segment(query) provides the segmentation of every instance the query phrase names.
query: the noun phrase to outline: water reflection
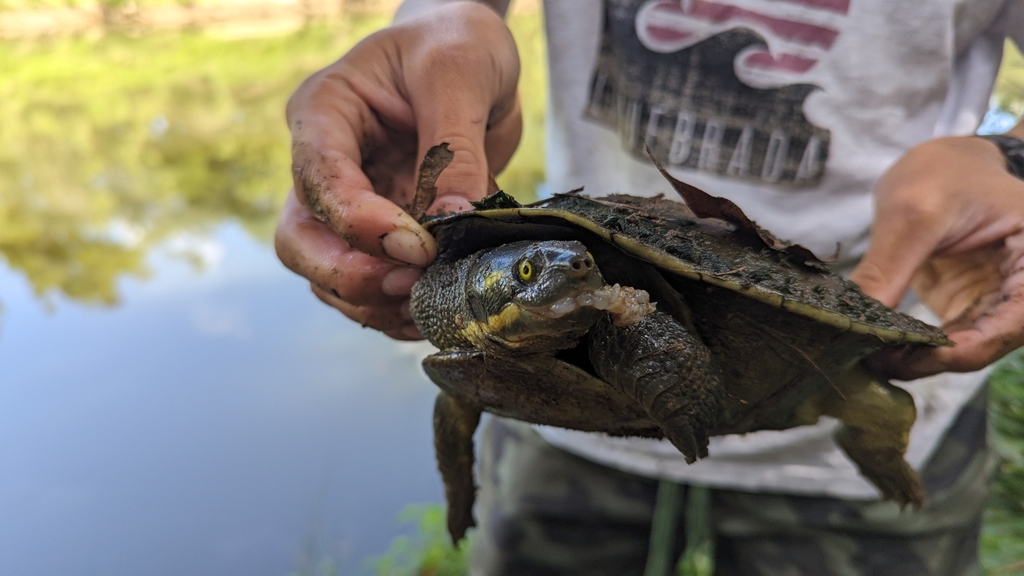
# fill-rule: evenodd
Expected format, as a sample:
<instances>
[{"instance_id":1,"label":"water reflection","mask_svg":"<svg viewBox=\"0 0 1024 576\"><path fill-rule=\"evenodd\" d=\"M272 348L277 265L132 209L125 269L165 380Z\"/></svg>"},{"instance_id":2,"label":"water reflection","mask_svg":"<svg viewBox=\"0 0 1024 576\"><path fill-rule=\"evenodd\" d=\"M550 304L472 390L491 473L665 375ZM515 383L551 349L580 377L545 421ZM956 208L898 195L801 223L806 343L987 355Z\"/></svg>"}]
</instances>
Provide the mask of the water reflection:
<instances>
[{"instance_id":1,"label":"water reflection","mask_svg":"<svg viewBox=\"0 0 1024 576\"><path fill-rule=\"evenodd\" d=\"M39 295L58 294L83 302L111 304L118 300L117 278L147 276L146 253L176 235L205 232L224 220L238 221L257 238L268 239L284 193L290 183L288 137L282 117L285 98L302 79L388 20L384 15L371 15L350 19L337 26L312 26L278 37L229 40L199 32L157 34L140 38L113 35L0 43L0 250L9 267L23 274ZM503 181L512 189L530 190L540 178L542 146L528 146ZM528 122L541 123L543 83L539 65L523 73L530 94L537 94L528 106ZM518 26L528 44L537 44L539 26L535 17L529 24ZM203 258L188 249L180 254L200 266Z\"/></svg>"},{"instance_id":2,"label":"water reflection","mask_svg":"<svg viewBox=\"0 0 1024 576\"><path fill-rule=\"evenodd\" d=\"M0 249L9 267L25 275L37 294L58 294L84 302L112 304L118 300L117 279L122 276L144 277L147 273L146 253L174 236L205 231L226 220L238 221L257 238L268 238L288 180L288 139L282 118L283 101L302 78L367 31L384 22L378 18L352 23L343 31L324 26L308 28L297 34L273 38L225 41L199 33L167 33L139 39L122 36L61 38L0 44ZM185 243L181 255L200 265L203 259Z\"/></svg>"}]
</instances>

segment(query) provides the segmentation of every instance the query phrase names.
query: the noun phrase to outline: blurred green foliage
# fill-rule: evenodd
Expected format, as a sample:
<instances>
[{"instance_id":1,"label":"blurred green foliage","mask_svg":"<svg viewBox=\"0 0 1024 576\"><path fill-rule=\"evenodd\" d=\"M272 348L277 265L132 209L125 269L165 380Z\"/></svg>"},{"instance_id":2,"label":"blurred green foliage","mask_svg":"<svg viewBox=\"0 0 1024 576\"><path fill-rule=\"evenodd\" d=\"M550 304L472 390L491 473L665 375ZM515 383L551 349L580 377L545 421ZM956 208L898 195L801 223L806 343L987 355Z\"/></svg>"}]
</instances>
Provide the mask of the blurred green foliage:
<instances>
[{"instance_id":1,"label":"blurred green foliage","mask_svg":"<svg viewBox=\"0 0 1024 576\"><path fill-rule=\"evenodd\" d=\"M993 443L1003 460L993 488L983 527L982 546L983 562L990 574L1024 574L1024 351L1019 350L997 365L990 379L990 413Z\"/></svg>"},{"instance_id":2,"label":"blurred green foliage","mask_svg":"<svg viewBox=\"0 0 1024 576\"><path fill-rule=\"evenodd\" d=\"M1024 117L1024 58L1019 50L1011 41L1007 41L1004 52L1004 57L994 89L994 98L998 107L1014 114L1018 117Z\"/></svg>"},{"instance_id":3,"label":"blurred green foliage","mask_svg":"<svg viewBox=\"0 0 1024 576\"><path fill-rule=\"evenodd\" d=\"M445 508L442 504L410 504L399 514L399 521L405 524L414 523L417 531L411 536L402 536L393 540L385 554L370 561L370 567L377 576L463 576L467 573L469 552L476 531L471 528L466 538L457 548L452 546L446 529ZM713 559L707 521L708 493L706 489L692 491L688 505L693 513L688 513L687 532L693 536L676 568L676 576L712 576ZM311 571L309 576L334 576L334 573L323 574ZM321 563L333 566L328 558ZM301 576L297 572L291 576Z\"/></svg>"},{"instance_id":4,"label":"blurred green foliage","mask_svg":"<svg viewBox=\"0 0 1024 576\"><path fill-rule=\"evenodd\" d=\"M706 487L693 484L688 491L686 506L686 528L687 542L685 550L676 567L676 576L711 576L714 568L713 555L713 540L711 536L709 511L710 507L710 490Z\"/></svg>"},{"instance_id":5,"label":"blurred green foliage","mask_svg":"<svg viewBox=\"0 0 1024 576\"><path fill-rule=\"evenodd\" d=\"M164 33L138 38L109 34L98 38L68 37L0 42L0 252L10 268L24 273L38 295L59 293L80 301L110 304L117 300L117 280L121 275L145 276L147 251L176 235L201 233L228 219L239 221L256 236L269 240L277 210L290 183L288 137L282 113L287 94L306 76L384 20L379 18L350 23L343 29L316 25L289 36L241 41L222 40L199 32Z\"/></svg>"},{"instance_id":6,"label":"blurred green foliage","mask_svg":"<svg viewBox=\"0 0 1024 576\"><path fill-rule=\"evenodd\" d=\"M0 0L0 11L29 10L34 10L60 8L91 9L97 6L107 9L114 9L124 7L128 5L143 6L155 6L178 5L187 6L197 3L196 0Z\"/></svg>"},{"instance_id":7,"label":"blurred green foliage","mask_svg":"<svg viewBox=\"0 0 1024 576\"><path fill-rule=\"evenodd\" d=\"M24 274L38 296L58 294L86 303L112 304L118 300L117 281L123 276L146 277L147 252L177 236L203 234L228 219L240 222L256 237L269 242L279 208L290 183L289 135L283 119L284 104L292 91L306 76L334 60L358 40L388 23L388 15L365 15L330 25L312 25L293 33L270 38L224 39L201 31L157 33L140 37L114 34L0 42L0 255L10 268ZM545 87L542 34L538 17L513 17L512 26L525 53L523 71L525 132L523 145L499 181L510 191L523 190L528 198L543 175L542 131Z\"/></svg>"},{"instance_id":8,"label":"blurred green foliage","mask_svg":"<svg viewBox=\"0 0 1024 576\"><path fill-rule=\"evenodd\" d=\"M413 504L405 508L399 515L399 521L404 524L415 523L417 532L412 536L403 536L393 540L388 551L382 556L372 561L371 568L379 576L461 576L467 573L468 550L475 531L471 530L467 538L461 542L459 547L453 547L447 532L445 510L441 504Z\"/></svg>"},{"instance_id":9,"label":"blurred green foliage","mask_svg":"<svg viewBox=\"0 0 1024 576\"><path fill-rule=\"evenodd\" d=\"M508 22L520 53L521 66L520 70L519 93L523 119L523 132L520 144L505 170L496 179L500 186L523 202L534 201L536 189L545 179L544 127L548 88L546 44L543 23L539 13L510 15Z\"/></svg>"}]
</instances>

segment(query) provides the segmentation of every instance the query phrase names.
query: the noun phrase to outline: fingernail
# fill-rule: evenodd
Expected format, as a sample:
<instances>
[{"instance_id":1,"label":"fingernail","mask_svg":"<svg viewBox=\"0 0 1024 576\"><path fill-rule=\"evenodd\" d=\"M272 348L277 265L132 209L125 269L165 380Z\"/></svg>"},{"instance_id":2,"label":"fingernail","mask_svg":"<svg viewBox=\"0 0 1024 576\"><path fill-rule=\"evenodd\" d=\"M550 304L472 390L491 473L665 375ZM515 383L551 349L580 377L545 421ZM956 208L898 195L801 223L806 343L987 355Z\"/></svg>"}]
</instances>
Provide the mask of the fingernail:
<instances>
[{"instance_id":1,"label":"fingernail","mask_svg":"<svg viewBox=\"0 0 1024 576\"><path fill-rule=\"evenodd\" d=\"M423 339L423 336L419 330L414 326L403 328L402 332L407 338L414 339Z\"/></svg>"},{"instance_id":2,"label":"fingernail","mask_svg":"<svg viewBox=\"0 0 1024 576\"><path fill-rule=\"evenodd\" d=\"M405 300L400 307L400 314L403 319L408 320L412 319L410 307L410 300Z\"/></svg>"},{"instance_id":3,"label":"fingernail","mask_svg":"<svg viewBox=\"0 0 1024 576\"><path fill-rule=\"evenodd\" d=\"M426 266L431 259L428 249L427 240L411 230L403 228L397 228L391 232L387 233L382 240L382 248L388 256L396 260L417 266Z\"/></svg>"},{"instance_id":4,"label":"fingernail","mask_svg":"<svg viewBox=\"0 0 1024 576\"><path fill-rule=\"evenodd\" d=\"M389 296L407 296L410 292L413 285L423 274L423 270L418 268L397 267L393 269L385 275L382 281L381 289L383 293Z\"/></svg>"}]
</instances>

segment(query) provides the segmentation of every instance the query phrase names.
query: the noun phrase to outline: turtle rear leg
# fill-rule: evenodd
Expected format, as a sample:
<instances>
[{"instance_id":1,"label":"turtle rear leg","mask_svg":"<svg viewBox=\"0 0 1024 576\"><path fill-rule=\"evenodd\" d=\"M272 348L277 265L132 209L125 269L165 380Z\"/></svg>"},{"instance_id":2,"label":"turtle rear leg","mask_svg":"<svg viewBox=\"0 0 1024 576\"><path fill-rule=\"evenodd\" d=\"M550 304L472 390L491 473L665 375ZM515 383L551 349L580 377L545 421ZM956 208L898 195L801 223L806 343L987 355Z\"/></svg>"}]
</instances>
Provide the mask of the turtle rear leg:
<instances>
[{"instance_id":1,"label":"turtle rear leg","mask_svg":"<svg viewBox=\"0 0 1024 576\"><path fill-rule=\"evenodd\" d=\"M835 434L835 440L857 466L860 472L880 490L885 500L893 500L902 506L910 504L917 508L922 506L925 496L925 491L919 476L903 458L908 445L910 430L916 418L916 409L911 395L903 389L876 379L857 366L838 382L839 391L833 391L823 400L822 413L840 419L843 423Z\"/></svg>"},{"instance_id":2,"label":"turtle rear leg","mask_svg":"<svg viewBox=\"0 0 1024 576\"><path fill-rule=\"evenodd\" d=\"M457 544L464 536L467 529L475 525L472 512L476 489L473 476L474 451L473 442L473 435L480 419L480 410L459 401L442 391L436 398L433 417L434 441L437 463L444 485L447 504L447 527L453 543Z\"/></svg>"},{"instance_id":3,"label":"turtle rear leg","mask_svg":"<svg viewBox=\"0 0 1024 576\"><path fill-rule=\"evenodd\" d=\"M598 375L617 389L636 400L661 427L665 435L690 463L707 455L708 437L717 424L724 391L709 351L698 337L671 316L660 311L655 311L636 324L628 326L616 326L609 317L602 318L590 332L590 360Z\"/></svg>"}]
</instances>

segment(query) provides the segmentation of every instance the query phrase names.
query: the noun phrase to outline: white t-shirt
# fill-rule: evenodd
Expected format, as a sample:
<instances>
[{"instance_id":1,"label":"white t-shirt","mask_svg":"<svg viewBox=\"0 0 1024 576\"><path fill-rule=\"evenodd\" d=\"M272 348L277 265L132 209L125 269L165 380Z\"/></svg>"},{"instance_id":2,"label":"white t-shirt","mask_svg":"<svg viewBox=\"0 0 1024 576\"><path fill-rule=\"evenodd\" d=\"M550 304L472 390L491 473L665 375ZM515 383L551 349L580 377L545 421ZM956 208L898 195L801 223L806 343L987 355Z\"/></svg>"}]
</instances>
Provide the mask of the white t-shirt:
<instances>
[{"instance_id":1,"label":"white t-shirt","mask_svg":"<svg viewBox=\"0 0 1024 576\"><path fill-rule=\"evenodd\" d=\"M824 257L841 245L840 265L849 266L865 252L872 214L874 181L908 148L938 136L972 134L984 116L1007 36L1024 41L1024 0L606 0L548 0L545 5L551 85L547 131L548 187L555 191L584 187L587 195L672 193L643 152L645 143L678 178L737 203L752 218L778 236L799 242ZM550 443L592 460L637 473L723 487L872 499L878 494L830 440L835 421L824 417L817 426L712 438L709 457L689 466L667 441L624 438L545 427L537 429ZM917 469L926 461L958 411L983 382L984 373L939 375L905 384L919 408L906 459Z\"/></svg>"}]
</instances>

